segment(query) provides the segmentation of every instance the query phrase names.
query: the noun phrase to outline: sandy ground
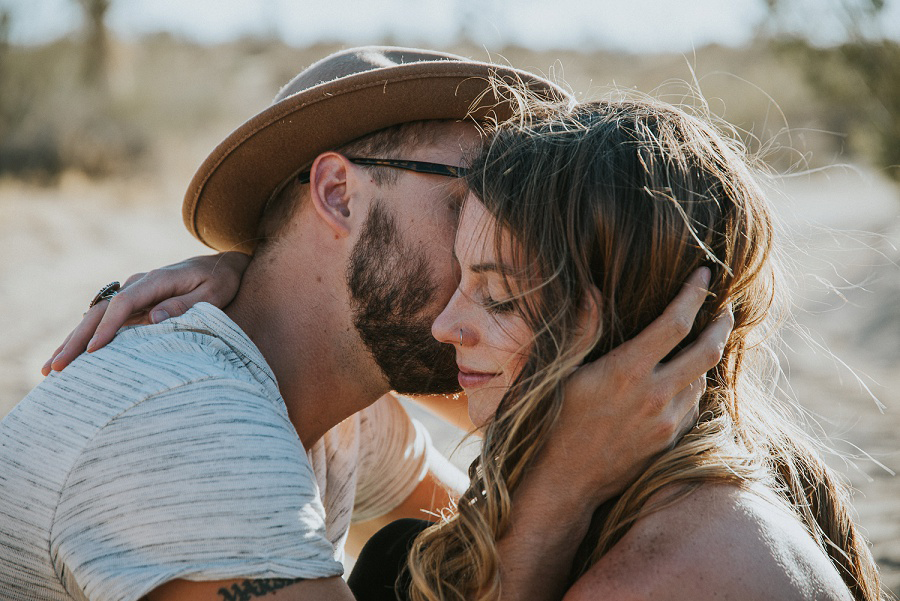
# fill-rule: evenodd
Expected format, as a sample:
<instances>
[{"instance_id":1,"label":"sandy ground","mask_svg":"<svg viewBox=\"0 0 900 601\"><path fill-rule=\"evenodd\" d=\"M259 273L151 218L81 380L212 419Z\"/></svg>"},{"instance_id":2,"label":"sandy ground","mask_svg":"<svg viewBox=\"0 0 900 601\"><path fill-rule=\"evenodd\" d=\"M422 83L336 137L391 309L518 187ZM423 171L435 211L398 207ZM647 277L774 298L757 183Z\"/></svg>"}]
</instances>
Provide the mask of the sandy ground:
<instances>
[{"instance_id":1,"label":"sandy ground","mask_svg":"<svg viewBox=\"0 0 900 601\"><path fill-rule=\"evenodd\" d=\"M890 472L900 470L900 194L897 189L868 171L834 169L781 181L776 199L777 210L790 231L789 241L797 245L788 252L796 273L798 322L825 351L793 334L786 337L791 347L784 361L790 377L782 386L791 388L828 444L845 455L872 456L851 461L836 455L830 460L856 486L855 504L888 586L900 593L900 479ZM11 181L0 182L0 287L0 416L5 413L40 380L39 367L79 318L91 296L106 282L206 251L186 233L180 221L180 197L191 171L174 163L162 166L167 178L93 182L78 176L66 176L57 188L38 188ZM439 447L449 452L456 448L460 433L426 418ZM474 451L471 444L455 451L456 464L465 465Z\"/></svg>"}]
</instances>

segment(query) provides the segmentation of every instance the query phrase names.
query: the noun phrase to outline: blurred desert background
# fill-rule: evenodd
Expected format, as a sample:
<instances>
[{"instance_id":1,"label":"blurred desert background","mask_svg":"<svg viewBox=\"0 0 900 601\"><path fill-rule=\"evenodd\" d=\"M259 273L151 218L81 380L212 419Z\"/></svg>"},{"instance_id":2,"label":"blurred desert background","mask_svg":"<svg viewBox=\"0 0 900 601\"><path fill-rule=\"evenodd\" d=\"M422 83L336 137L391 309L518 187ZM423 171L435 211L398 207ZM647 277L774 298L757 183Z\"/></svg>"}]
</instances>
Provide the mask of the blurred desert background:
<instances>
[{"instance_id":1,"label":"blurred desert background","mask_svg":"<svg viewBox=\"0 0 900 601\"><path fill-rule=\"evenodd\" d=\"M432 39L416 29L413 3L395 0L377 18L389 24L402 21L406 26L348 35L288 37L285 30L309 28L306 22L278 18L278 2L259 2L267 16L263 28L204 38L204 18L214 25L235 3L197 3L192 29L110 26L140 6L136 0L58 0L42 11L33 8L46 0L0 0L0 417L41 380L39 368L76 322L101 284L208 251L189 236L181 223L180 200L196 166L228 132L268 104L280 86L301 69L334 50L363 42L429 46L478 59L504 62L556 78L584 98L596 97L613 85L696 105L699 91L713 114L733 124L748 147L772 168L766 181L784 230L798 326L786 334L781 389L801 403L809 425L834 452L829 460L853 483L855 504L888 588L900 594L900 478L900 374L900 59L897 3L872 0L821 2L750 0L734 3L752 10L742 38L725 40L702 36L655 46L648 42L605 44L603 35L583 26L573 36L539 37L541 9L532 1L443 2L441 15L454 14L449 33ZM461 434L418 412L439 444L462 467L472 455L472 443L458 445ZM504 34L504 14L530 9L532 34ZM662 15L646 27L661 40L680 24ZM50 33L32 34L34 22L65 4ZM602 19L604 2L592 2L579 20ZM824 18L829 36L817 35ZM483 14L490 27L476 27Z\"/></svg>"}]
</instances>

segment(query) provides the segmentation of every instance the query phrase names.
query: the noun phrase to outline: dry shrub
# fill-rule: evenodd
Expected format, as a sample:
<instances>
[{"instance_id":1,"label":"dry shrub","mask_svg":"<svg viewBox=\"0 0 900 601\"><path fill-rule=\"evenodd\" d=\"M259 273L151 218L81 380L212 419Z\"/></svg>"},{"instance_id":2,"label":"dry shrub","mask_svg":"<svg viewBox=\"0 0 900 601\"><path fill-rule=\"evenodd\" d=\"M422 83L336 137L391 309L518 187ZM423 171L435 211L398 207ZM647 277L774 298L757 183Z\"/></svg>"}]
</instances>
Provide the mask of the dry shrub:
<instances>
[{"instance_id":1,"label":"dry shrub","mask_svg":"<svg viewBox=\"0 0 900 601\"><path fill-rule=\"evenodd\" d=\"M147 134L138 124L122 113L115 99L107 92L87 88L80 79L79 48L74 41L65 39L40 47L18 47L3 43L0 49L0 174L51 183L66 169L78 170L96 178L131 169L147 150Z\"/></svg>"}]
</instances>

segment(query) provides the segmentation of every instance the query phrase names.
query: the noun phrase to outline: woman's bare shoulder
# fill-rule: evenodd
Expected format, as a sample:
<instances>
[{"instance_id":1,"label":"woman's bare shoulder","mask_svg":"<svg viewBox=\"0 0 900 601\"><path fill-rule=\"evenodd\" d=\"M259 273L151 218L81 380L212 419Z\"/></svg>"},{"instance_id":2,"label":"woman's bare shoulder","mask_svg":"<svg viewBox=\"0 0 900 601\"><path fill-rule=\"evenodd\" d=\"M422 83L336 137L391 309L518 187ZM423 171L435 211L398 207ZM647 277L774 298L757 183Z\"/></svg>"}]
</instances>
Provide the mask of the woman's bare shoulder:
<instances>
[{"instance_id":1,"label":"woman's bare shoulder","mask_svg":"<svg viewBox=\"0 0 900 601\"><path fill-rule=\"evenodd\" d=\"M851 598L837 571L799 521L774 499L727 484L704 484L686 496L638 520L622 540L580 579L566 596L566 601L606 598L625 599L669 599L728 598L782 600L805 599L842 600ZM675 491L666 489L650 501L663 501Z\"/></svg>"}]
</instances>

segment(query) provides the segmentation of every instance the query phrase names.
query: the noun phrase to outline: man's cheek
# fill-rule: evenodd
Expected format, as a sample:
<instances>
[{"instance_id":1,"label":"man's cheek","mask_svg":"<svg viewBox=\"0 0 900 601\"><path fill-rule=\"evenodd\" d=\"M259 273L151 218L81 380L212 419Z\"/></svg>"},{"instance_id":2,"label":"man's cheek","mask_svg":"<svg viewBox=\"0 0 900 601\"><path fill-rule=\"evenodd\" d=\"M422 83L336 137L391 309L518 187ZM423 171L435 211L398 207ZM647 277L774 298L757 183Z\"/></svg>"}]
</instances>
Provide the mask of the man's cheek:
<instances>
[{"instance_id":1,"label":"man's cheek","mask_svg":"<svg viewBox=\"0 0 900 601\"><path fill-rule=\"evenodd\" d=\"M439 307L438 312L444 308L450 300L459 283L459 270L453 259L442 261L442 265L434 270L435 282L435 296L434 301Z\"/></svg>"}]
</instances>

